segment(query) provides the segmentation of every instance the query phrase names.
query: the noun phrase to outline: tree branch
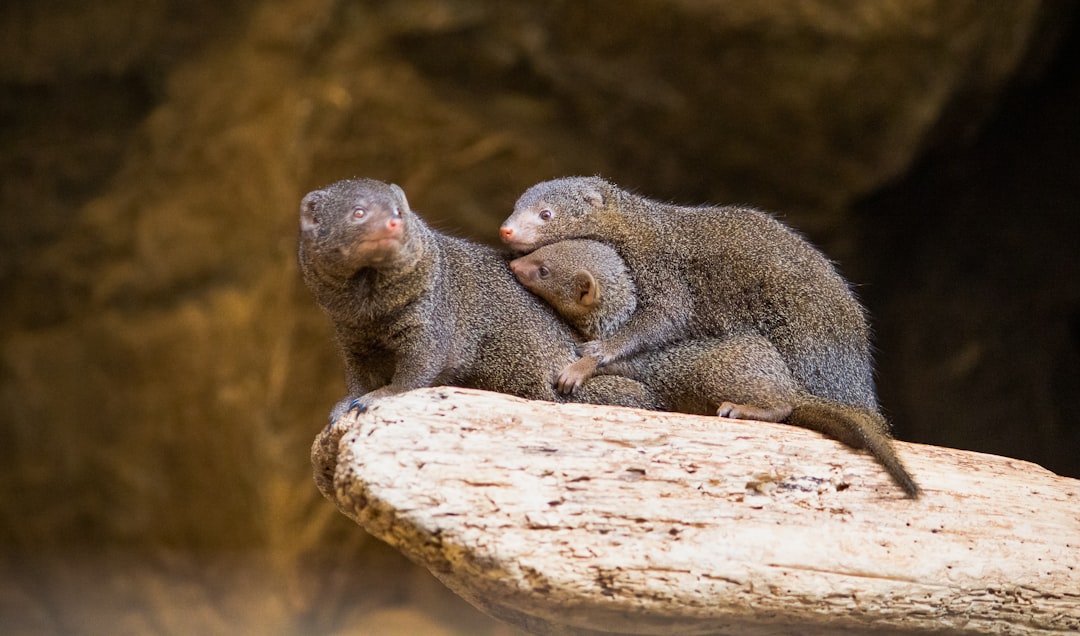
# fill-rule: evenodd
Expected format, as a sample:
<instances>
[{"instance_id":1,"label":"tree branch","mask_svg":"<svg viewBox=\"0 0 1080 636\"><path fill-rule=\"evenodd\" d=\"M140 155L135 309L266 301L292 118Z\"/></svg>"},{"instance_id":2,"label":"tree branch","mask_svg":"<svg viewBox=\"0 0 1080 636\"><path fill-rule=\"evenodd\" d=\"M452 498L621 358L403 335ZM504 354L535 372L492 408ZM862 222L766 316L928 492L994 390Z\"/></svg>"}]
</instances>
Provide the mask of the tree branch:
<instances>
[{"instance_id":1,"label":"tree branch","mask_svg":"<svg viewBox=\"0 0 1080 636\"><path fill-rule=\"evenodd\" d=\"M792 426L584 405L560 405L471 390L439 387L383 400L359 417L347 416L318 435L311 453L318 487L342 512L431 571L451 589L490 615L540 634L833 634L877 630L896 633L999 634L1073 633L1080 628L1080 481L1059 477L1034 464L991 455L897 442L898 451L924 490L920 500L907 499L872 458L815 433Z\"/></svg>"}]
</instances>

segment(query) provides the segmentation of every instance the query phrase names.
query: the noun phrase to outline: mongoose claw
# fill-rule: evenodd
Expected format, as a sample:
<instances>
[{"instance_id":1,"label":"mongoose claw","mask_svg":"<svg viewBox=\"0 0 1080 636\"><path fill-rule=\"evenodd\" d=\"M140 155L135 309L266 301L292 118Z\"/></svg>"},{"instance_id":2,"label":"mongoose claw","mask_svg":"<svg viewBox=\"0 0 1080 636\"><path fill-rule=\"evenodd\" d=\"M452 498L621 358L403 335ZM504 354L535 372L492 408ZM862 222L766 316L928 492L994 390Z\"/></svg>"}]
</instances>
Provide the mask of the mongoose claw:
<instances>
[{"instance_id":1,"label":"mongoose claw","mask_svg":"<svg viewBox=\"0 0 1080 636\"><path fill-rule=\"evenodd\" d=\"M343 417L354 413L361 414L367 410L372 401L368 394L357 396L347 396L339 401L330 412L327 428L331 427Z\"/></svg>"},{"instance_id":2,"label":"mongoose claw","mask_svg":"<svg viewBox=\"0 0 1080 636\"><path fill-rule=\"evenodd\" d=\"M588 379L594 375L597 367L597 358L590 356L581 358L575 362L565 367L557 376L556 386L561 394L567 395L571 394L583 384Z\"/></svg>"},{"instance_id":3,"label":"mongoose claw","mask_svg":"<svg viewBox=\"0 0 1080 636\"><path fill-rule=\"evenodd\" d=\"M346 396L337 402L330 412L328 418L326 429L330 429L343 417L351 412L355 407L360 398L358 397Z\"/></svg>"},{"instance_id":4,"label":"mongoose claw","mask_svg":"<svg viewBox=\"0 0 1080 636\"><path fill-rule=\"evenodd\" d=\"M581 378L569 373L564 369L558 376L556 382L556 387L559 393L563 395L570 395L578 388L579 388L582 382Z\"/></svg>"},{"instance_id":5,"label":"mongoose claw","mask_svg":"<svg viewBox=\"0 0 1080 636\"><path fill-rule=\"evenodd\" d=\"M343 406L342 414L362 414L366 412L381 399L398 394L400 390L390 385L388 385L359 396L351 398L345 398L341 403Z\"/></svg>"}]
</instances>

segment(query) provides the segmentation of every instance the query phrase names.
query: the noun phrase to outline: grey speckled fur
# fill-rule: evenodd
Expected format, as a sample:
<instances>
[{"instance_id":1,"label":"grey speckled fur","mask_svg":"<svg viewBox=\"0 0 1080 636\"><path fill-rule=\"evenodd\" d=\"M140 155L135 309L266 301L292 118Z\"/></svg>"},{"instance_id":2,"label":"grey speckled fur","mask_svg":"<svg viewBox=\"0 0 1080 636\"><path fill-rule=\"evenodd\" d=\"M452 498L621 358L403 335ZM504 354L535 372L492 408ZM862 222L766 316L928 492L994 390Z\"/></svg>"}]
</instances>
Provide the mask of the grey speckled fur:
<instances>
[{"instance_id":1,"label":"grey speckled fur","mask_svg":"<svg viewBox=\"0 0 1080 636\"><path fill-rule=\"evenodd\" d=\"M715 337L690 338L622 357L598 369L599 374L618 374L641 381L659 396L663 409L696 414L730 413L734 417L780 421L817 430L856 448L867 448L883 465L896 482L911 496L918 495L918 488L893 450L885 419L873 409L814 396L796 381L778 350L762 334L747 330L721 338ZM611 246L596 241L575 239L547 244L513 262L513 269L524 286L546 300L587 338L607 338L631 318L638 307L636 287L626 264Z\"/></svg>"},{"instance_id":2,"label":"grey speckled fur","mask_svg":"<svg viewBox=\"0 0 1080 636\"><path fill-rule=\"evenodd\" d=\"M353 405L362 410L381 397L425 386L452 385L497 391L533 399L564 401L553 389L554 373L574 360L574 333L552 310L520 287L507 269L507 257L496 250L431 230L409 207L403 191L395 185L367 179L344 180L305 195L300 208L299 262L304 281L331 319L345 364L348 395L330 413L333 420ZM576 401L650 407L654 402L639 383L621 378L588 384Z\"/></svg>"},{"instance_id":3,"label":"grey speckled fur","mask_svg":"<svg viewBox=\"0 0 1080 636\"><path fill-rule=\"evenodd\" d=\"M764 336L777 348L797 381L814 395L876 410L868 328L862 309L847 284L823 254L789 228L764 212L744 207L682 207L662 203L629 193L598 177L572 177L539 183L523 193L502 229L504 242L519 253L561 240L587 237L610 244L627 262L638 291L638 311L608 338L586 344L582 353L597 355L602 364L685 337L725 336L753 331ZM546 210L552 216L548 221L541 216Z\"/></svg>"}]
</instances>

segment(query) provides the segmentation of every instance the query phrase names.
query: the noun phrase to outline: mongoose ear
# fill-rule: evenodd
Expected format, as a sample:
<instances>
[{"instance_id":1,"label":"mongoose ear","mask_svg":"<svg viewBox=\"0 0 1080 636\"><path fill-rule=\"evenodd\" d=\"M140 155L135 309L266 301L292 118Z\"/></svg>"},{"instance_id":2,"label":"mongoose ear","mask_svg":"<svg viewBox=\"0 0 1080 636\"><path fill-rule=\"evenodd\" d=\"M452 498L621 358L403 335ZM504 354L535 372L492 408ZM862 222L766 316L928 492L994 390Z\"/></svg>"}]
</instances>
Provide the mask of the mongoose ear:
<instances>
[{"instance_id":1,"label":"mongoose ear","mask_svg":"<svg viewBox=\"0 0 1080 636\"><path fill-rule=\"evenodd\" d=\"M316 214L316 204L320 196L320 191L314 191L309 193L302 199L300 207L300 228L303 233L312 233L318 227L318 220Z\"/></svg>"},{"instance_id":2,"label":"mongoose ear","mask_svg":"<svg viewBox=\"0 0 1080 636\"><path fill-rule=\"evenodd\" d=\"M395 194L401 199L403 210L411 210L409 205L405 194L402 188L395 184L391 183L390 187Z\"/></svg>"},{"instance_id":3,"label":"mongoose ear","mask_svg":"<svg viewBox=\"0 0 1080 636\"><path fill-rule=\"evenodd\" d=\"M577 298L578 303L583 306L590 307L598 301L599 289L592 274L586 270L579 270L573 274L573 283Z\"/></svg>"},{"instance_id":4,"label":"mongoose ear","mask_svg":"<svg viewBox=\"0 0 1080 636\"><path fill-rule=\"evenodd\" d=\"M604 201L603 194L598 190L588 189L581 193L583 200L594 208L599 208L603 207Z\"/></svg>"}]
</instances>

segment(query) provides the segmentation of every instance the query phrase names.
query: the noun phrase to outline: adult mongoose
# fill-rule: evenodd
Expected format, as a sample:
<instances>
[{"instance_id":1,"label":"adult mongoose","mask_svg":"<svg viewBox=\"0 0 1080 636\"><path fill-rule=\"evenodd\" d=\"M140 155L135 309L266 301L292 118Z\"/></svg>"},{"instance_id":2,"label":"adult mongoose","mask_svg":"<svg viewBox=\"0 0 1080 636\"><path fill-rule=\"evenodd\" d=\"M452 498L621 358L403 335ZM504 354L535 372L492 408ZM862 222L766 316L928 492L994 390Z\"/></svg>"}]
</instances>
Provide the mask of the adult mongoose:
<instances>
[{"instance_id":1,"label":"adult mongoose","mask_svg":"<svg viewBox=\"0 0 1080 636\"><path fill-rule=\"evenodd\" d=\"M769 214L746 207L684 207L661 203L628 192L598 177L572 177L543 182L528 189L518 200L513 212L501 227L502 241L519 254L564 239L589 238L608 243L625 259L637 288L638 309L610 336L584 343L579 349L583 356L594 356L600 365L680 339L753 332L761 334L775 346L800 385L813 395L873 410L877 410L867 325L862 309L847 284L821 252Z\"/></svg>"},{"instance_id":2,"label":"adult mongoose","mask_svg":"<svg viewBox=\"0 0 1080 636\"><path fill-rule=\"evenodd\" d=\"M575 360L573 331L547 306L516 283L507 266L508 257L491 248L437 232L426 225L410 208L404 193L398 186L368 179L348 179L308 193L300 204L299 264L304 281L331 319L344 361L348 394L331 412L332 421L351 408L364 410L379 398L426 386L454 385L502 392L533 399L564 400L552 387L557 371ZM574 400L649 408L653 400L639 383L625 378L615 382L590 383Z\"/></svg>"},{"instance_id":3,"label":"adult mongoose","mask_svg":"<svg viewBox=\"0 0 1080 636\"><path fill-rule=\"evenodd\" d=\"M728 417L790 423L824 433L855 448L866 448L877 458L900 487L911 496L917 496L918 488L893 450L886 421L877 411L811 395L799 386L777 349L761 334L748 330L721 338L707 337L680 341L627 356L599 368L598 372L624 375L642 382L658 395L663 409L699 414L716 414ZM620 328L637 310L637 292L625 262L612 247L596 241L579 239L551 243L512 261L509 266L522 285L545 300L588 338L605 338ZM587 356L575 363L587 375L596 369L596 358Z\"/></svg>"}]
</instances>

